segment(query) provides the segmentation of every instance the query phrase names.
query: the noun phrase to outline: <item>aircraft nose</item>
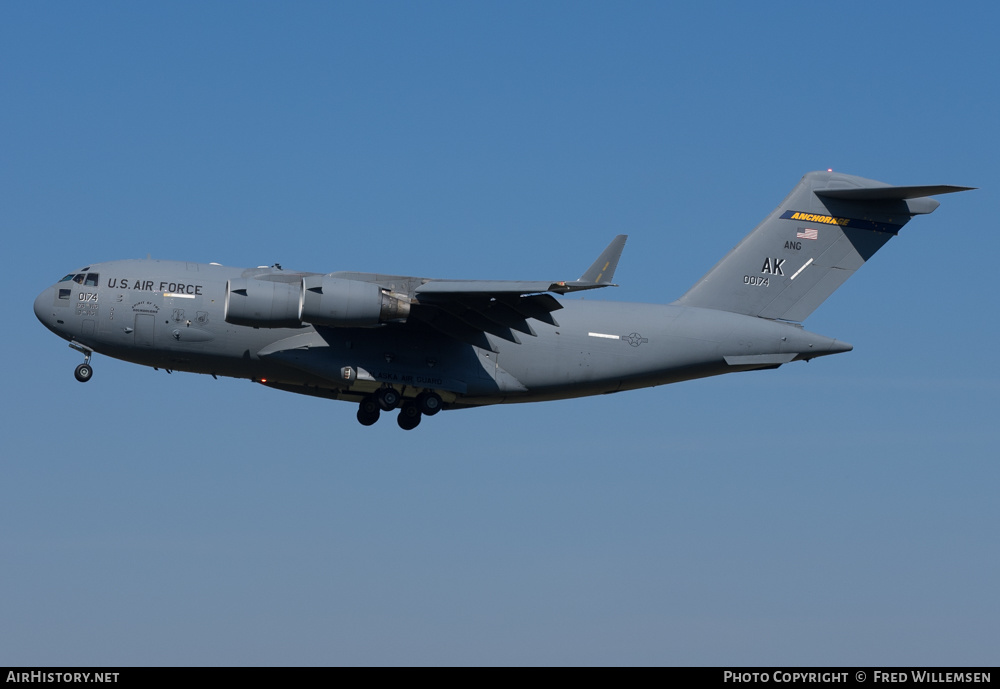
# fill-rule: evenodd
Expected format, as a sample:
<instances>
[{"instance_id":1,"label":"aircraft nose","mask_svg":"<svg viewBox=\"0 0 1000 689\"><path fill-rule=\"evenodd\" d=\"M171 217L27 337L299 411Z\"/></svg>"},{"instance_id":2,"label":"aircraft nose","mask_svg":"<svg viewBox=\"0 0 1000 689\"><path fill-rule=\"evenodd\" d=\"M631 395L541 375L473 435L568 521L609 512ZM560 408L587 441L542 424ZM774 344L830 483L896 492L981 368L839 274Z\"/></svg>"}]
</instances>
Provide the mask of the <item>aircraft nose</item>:
<instances>
[{"instance_id":1,"label":"aircraft nose","mask_svg":"<svg viewBox=\"0 0 1000 689\"><path fill-rule=\"evenodd\" d=\"M39 295L34 302L34 312L39 321L49 329L54 330L54 324L55 316L53 312L53 287L49 287L41 293Z\"/></svg>"},{"instance_id":2,"label":"aircraft nose","mask_svg":"<svg viewBox=\"0 0 1000 689\"><path fill-rule=\"evenodd\" d=\"M50 293L51 287L38 295L34 302L34 312L37 318L41 321L43 321L44 307L45 296Z\"/></svg>"}]
</instances>

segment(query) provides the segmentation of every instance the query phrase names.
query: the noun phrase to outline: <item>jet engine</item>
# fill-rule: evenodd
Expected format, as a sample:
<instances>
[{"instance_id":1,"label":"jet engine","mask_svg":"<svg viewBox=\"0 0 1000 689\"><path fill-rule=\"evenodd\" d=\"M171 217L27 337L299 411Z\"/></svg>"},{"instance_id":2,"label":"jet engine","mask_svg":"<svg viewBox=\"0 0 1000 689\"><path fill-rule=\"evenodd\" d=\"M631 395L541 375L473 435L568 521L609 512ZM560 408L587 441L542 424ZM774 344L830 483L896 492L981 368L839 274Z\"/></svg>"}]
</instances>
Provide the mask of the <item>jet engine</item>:
<instances>
[{"instance_id":1,"label":"jet engine","mask_svg":"<svg viewBox=\"0 0 1000 689\"><path fill-rule=\"evenodd\" d=\"M387 322L405 320L409 313L409 302L404 295L390 293L374 283L316 275L305 277L302 281L302 293L301 320L310 323L338 327L371 327Z\"/></svg>"},{"instance_id":2,"label":"jet engine","mask_svg":"<svg viewBox=\"0 0 1000 689\"><path fill-rule=\"evenodd\" d=\"M298 327L305 323L335 327L373 327L383 323L406 320L411 305L405 295L392 293L373 283L314 275L292 283L246 278L230 280L227 286L225 321L237 325L271 328Z\"/></svg>"},{"instance_id":3,"label":"jet engine","mask_svg":"<svg viewBox=\"0 0 1000 689\"><path fill-rule=\"evenodd\" d=\"M301 325L300 310L302 288L300 283L288 283L243 278L230 280L227 285L225 312L225 321L237 325L271 328L298 327Z\"/></svg>"}]
</instances>

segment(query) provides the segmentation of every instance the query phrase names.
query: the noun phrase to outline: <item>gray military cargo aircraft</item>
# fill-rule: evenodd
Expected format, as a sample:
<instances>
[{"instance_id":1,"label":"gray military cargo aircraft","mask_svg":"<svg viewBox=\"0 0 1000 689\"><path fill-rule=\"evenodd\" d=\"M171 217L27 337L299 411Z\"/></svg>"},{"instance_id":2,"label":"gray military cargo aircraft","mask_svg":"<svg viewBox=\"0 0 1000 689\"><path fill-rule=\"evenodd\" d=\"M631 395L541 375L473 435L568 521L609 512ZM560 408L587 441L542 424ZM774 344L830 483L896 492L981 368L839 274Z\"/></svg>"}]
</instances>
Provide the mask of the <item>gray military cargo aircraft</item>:
<instances>
[{"instance_id":1,"label":"gray military cargo aircraft","mask_svg":"<svg viewBox=\"0 0 1000 689\"><path fill-rule=\"evenodd\" d=\"M560 300L552 296L610 286L627 236L619 235L576 281L510 281L446 280L352 272L321 274L287 271L278 266L243 269L210 264L153 260L123 260L90 265L70 273L37 296L33 310L40 321L86 357L74 373L81 383L92 379L91 357L94 352L152 367L249 379L271 388L358 403L357 419L364 425L374 424L383 412L399 409L397 424L408 431L439 410L507 403L543 401L617 392L733 372L776 368L788 363L852 350L850 344L804 330L800 323L915 215L931 213L940 203L929 196L971 189L957 186L895 186L842 173L809 172L774 211L678 300L666 305Z\"/></svg>"}]
</instances>

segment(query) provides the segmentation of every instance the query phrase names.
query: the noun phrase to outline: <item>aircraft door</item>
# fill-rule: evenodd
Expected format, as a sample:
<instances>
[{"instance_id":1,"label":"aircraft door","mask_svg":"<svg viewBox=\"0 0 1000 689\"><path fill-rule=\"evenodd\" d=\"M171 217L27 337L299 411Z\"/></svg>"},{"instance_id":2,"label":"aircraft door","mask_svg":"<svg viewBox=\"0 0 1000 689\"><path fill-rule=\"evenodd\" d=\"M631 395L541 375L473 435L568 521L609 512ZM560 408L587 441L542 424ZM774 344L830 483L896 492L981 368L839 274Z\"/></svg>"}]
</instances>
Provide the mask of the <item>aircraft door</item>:
<instances>
[{"instance_id":1,"label":"aircraft door","mask_svg":"<svg viewBox=\"0 0 1000 689\"><path fill-rule=\"evenodd\" d=\"M150 314L135 314L134 342L135 346L153 347L154 343L154 330L155 316Z\"/></svg>"}]
</instances>

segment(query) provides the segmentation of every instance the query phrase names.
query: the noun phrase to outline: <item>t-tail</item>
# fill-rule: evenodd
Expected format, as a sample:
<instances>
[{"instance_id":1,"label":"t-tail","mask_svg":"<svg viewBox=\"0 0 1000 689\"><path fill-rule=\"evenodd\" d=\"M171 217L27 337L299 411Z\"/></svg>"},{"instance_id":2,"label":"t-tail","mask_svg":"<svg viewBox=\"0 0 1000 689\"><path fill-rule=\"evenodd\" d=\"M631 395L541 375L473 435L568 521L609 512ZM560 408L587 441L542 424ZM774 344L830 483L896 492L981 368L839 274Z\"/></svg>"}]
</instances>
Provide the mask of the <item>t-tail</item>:
<instances>
[{"instance_id":1,"label":"t-tail","mask_svg":"<svg viewBox=\"0 0 1000 689\"><path fill-rule=\"evenodd\" d=\"M776 209L675 303L680 305L710 308L765 318L801 322L808 316L914 216L933 212L940 203L929 196L968 190L972 188L955 186L895 186L855 176L825 171L807 173L783 202Z\"/></svg>"}]
</instances>

